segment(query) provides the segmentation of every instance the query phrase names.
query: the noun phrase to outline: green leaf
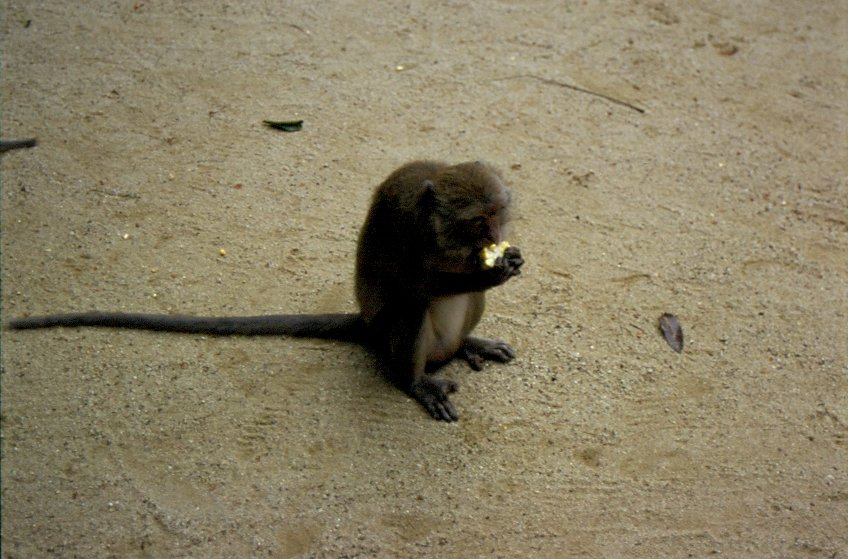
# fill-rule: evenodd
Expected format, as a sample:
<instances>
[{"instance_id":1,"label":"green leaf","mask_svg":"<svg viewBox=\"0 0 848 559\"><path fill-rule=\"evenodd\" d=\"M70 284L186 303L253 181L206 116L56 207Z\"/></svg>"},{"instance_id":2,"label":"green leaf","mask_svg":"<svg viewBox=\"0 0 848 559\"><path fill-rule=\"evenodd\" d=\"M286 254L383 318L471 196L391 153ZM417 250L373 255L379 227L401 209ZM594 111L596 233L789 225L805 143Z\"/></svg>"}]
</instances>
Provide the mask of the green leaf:
<instances>
[{"instance_id":1,"label":"green leaf","mask_svg":"<svg viewBox=\"0 0 848 559\"><path fill-rule=\"evenodd\" d=\"M303 120L285 121L279 121L263 120L263 124L269 127L274 129L279 130L286 132L294 132L302 130Z\"/></svg>"}]
</instances>

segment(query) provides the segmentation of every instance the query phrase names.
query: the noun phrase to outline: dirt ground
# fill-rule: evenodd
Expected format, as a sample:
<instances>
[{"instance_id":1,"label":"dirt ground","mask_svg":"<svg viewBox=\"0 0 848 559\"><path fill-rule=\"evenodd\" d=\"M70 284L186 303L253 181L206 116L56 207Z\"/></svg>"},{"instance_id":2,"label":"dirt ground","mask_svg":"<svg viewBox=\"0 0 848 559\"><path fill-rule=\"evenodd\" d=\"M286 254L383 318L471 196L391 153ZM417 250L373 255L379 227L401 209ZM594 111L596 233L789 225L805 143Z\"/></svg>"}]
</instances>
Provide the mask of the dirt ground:
<instances>
[{"instance_id":1,"label":"dirt ground","mask_svg":"<svg viewBox=\"0 0 848 559\"><path fill-rule=\"evenodd\" d=\"M91 309L214 314L353 311L352 254L372 190L391 170L410 159L486 160L503 169L518 202L513 239L528 259L522 276L493 291L479 332L511 341L519 359L475 373L455 362L440 374L460 381L458 424L439 423L377 374L374 359L357 346L308 340L242 339L103 330L2 331L2 541L4 558L63 557L506 557L848 557L848 5L845 0L663 3L628 0L600 2L247 2L89 1L84 8L66 1L2 1L2 137L38 136L38 147L2 154L2 317ZM663 311L678 315L687 337L683 353L673 353L656 328ZM303 131L288 134L264 128L262 119L304 119Z\"/></svg>"}]
</instances>

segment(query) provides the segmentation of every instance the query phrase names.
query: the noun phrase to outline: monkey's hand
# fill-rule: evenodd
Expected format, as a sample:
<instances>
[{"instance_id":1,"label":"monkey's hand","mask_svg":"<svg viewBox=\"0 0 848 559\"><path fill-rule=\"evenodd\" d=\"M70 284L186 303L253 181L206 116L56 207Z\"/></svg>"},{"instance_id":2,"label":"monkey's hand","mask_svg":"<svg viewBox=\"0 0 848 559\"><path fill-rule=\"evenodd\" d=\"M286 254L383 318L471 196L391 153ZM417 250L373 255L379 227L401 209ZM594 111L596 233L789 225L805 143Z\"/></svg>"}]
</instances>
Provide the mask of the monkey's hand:
<instances>
[{"instance_id":1,"label":"monkey's hand","mask_svg":"<svg viewBox=\"0 0 848 559\"><path fill-rule=\"evenodd\" d=\"M433 378L425 376L414 382L409 388L409 394L425 407L432 417L438 420L453 422L458 420L458 414L455 408L448 398L448 394L456 391L457 387L456 383L450 380Z\"/></svg>"},{"instance_id":2,"label":"monkey's hand","mask_svg":"<svg viewBox=\"0 0 848 559\"><path fill-rule=\"evenodd\" d=\"M511 277L520 274L520 269L524 262L523 258L518 247L511 246L506 249L502 258L500 259L499 264L505 268L509 273Z\"/></svg>"},{"instance_id":3,"label":"monkey's hand","mask_svg":"<svg viewBox=\"0 0 848 559\"><path fill-rule=\"evenodd\" d=\"M432 296L439 296L482 291L501 285L512 277L520 274L520 269L524 262L519 249L511 245L494 263L492 267L487 267L475 254L467 260L464 272L433 271L425 280L423 287L424 292Z\"/></svg>"},{"instance_id":4,"label":"monkey's hand","mask_svg":"<svg viewBox=\"0 0 848 559\"><path fill-rule=\"evenodd\" d=\"M492 287L500 285L504 283L509 279L521 273L520 269L524 262L519 249L513 246L509 246L504 252L503 255L496 260L491 268L487 268L485 262L483 265L484 268L483 273L487 275L492 282Z\"/></svg>"},{"instance_id":5,"label":"monkey's hand","mask_svg":"<svg viewBox=\"0 0 848 559\"><path fill-rule=\"evenodd\" d=\"M502 258L506 250L511 246L509 242L503 240L502 242L485 247L480 251L480 257L483 263L483 268L488 269L494 267L494 266L498 259Z\"/></svg>"}]
</instances>

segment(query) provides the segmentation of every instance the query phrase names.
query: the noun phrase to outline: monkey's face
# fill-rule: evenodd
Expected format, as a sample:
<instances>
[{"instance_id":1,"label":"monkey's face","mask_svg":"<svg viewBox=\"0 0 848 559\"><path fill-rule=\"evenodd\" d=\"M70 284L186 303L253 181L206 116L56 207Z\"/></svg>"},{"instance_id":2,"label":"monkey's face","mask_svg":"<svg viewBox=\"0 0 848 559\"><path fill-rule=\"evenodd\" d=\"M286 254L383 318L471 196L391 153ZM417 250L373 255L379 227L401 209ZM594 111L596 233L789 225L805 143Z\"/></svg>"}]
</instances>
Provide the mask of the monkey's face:
<instances>
[{"instance_id":1,"label":"monkey's face","mask_svg":"<svg viewBox=\"0 0 848 559\"><path fill-rule=\"evenodd\" d=\"M509 215L508 198L504 197L497 199L466 201L454 200L453 204L436 209L432 217L433 236L437 245L437 252L443 256L450 267L460 267L470 271L478 267L480 251L484 248L505 240L509 232Z\"/></svg>"},{"instance_id":2,"label":"monkey's face","mask_svg":"<svg viewBox=\"0 0 848 559\"><path fill-rule=\"evenodd\" d=\"M494 203L487 204L475 204L458 213L457 218L451 229L451 235L458 246L468 247L471 251L476 252L483 248L492 244L497 244L504 240L508 223L506 206Z\"/></svg>"},{"instance_id":3,"label":"monkey's face","mask_svg":"<svg viewBox=\"0 0 848 559\"><path fill-rule=\"evenodd\" d=\"M479 254L482 249L505 240L508 235L509 213L511 194L498 173L485 163L473 162L444 168L422 184L418 209L426 218L431 230L425 235L430 237L430 246L434 249L429 261L438 261L441 269L473 271L480 265Z\"/></svg>"}]
</instances>

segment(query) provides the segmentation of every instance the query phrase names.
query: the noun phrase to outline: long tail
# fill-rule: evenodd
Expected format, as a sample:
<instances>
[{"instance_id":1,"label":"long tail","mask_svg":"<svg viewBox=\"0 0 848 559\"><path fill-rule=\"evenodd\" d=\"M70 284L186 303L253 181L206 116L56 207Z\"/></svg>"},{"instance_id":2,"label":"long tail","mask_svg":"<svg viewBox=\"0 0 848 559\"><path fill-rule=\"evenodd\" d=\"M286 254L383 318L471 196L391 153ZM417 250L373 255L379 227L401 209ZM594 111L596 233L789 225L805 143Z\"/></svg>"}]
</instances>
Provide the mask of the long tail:
<instances>
[{"instance_id":1,"label":"long tail","mask_svg":"<svg viewBox=\"0 0 848 559\"><path fill-rule=\"evenodd\" d=\"M266 315L254 316L212 317L104 312L92 312L36 316L11 320L9 327L13 329L31 329L61 326L66 327L104 327L229 336L235 335L248 336L272 335L329 339L360 343L364 343L365 327L359 314Z\"/></svg>"},{"instance_id":2,"label":"long tail","mask_svg":"<svg viewBox=\"0 0 848 559\"><path fill-rule=\"evenodd\" d=\"M28 148L33 147L37 145L37 141L34 137L29 139L19 140L0 140L0 153L4 153L11 150L24 148Z\"/></svg>"}]
</instances>

